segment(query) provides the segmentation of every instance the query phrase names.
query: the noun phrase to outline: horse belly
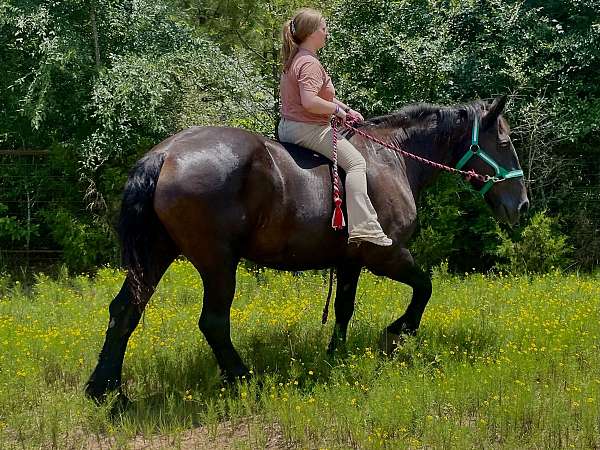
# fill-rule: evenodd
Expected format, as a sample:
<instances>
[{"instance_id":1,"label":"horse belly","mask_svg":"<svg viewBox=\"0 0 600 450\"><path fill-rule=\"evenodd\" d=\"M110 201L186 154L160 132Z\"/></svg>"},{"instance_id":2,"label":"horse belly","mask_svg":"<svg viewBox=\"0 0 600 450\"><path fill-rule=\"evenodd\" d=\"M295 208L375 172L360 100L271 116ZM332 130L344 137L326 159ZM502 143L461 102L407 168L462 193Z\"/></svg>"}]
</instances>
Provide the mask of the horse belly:
<instances>
[{"instance_id":1,"label":"horse belly","mask_svg":"<svg viewBox=\"0 0 600 450\"><path fill-rule=\"evenodd\" d=\"M296 271L314 269L321 269L333 266L343 257L343 244L347 237L342 237L342 239L332 238L320 238L309 240L293 240L286 244L283 248L270 251L264 247L258 248L249 248L247 252L242 256L246 259L261 265L272 268L282 270L292 270Z\"/></svg>"},{"instance_id":2,"label":"horse belly","mask_svg":"<svg viewBox=\"0 0 600 450\"><path fill-rule=\"evenodd\" d=\"M304 176L299 179L288 179L282 195L260 212L261 216L249 238L244 257L260 264L279 269L293 270L316 269L330 266L343 255L347 234L347 230L336 231L331 228L332 201L331 186L324 183L324 177L316 173L309 177Z\"/></svg>"}]
</instances>

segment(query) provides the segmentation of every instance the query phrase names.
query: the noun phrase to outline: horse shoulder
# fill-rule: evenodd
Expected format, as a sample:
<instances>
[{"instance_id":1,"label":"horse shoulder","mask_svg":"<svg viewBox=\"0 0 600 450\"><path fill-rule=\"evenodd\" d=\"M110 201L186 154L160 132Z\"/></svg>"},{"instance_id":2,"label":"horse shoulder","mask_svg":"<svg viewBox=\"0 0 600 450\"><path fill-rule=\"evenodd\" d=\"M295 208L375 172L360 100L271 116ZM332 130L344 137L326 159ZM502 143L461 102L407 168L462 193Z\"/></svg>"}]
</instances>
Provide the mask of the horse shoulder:
<instances>
[{"instance_id":1,"label":"horse shoulder","mask_svg":"<svg viewBox=\"0 0 600 450\"><path fill-rule=\"evenodd\" d=\"M417 209L414 196L407 176L404 165L385 160L385 161L370 162L367 175L368 179L369 193L383 228L396 240L407 240L415 229L417 218Z\"/></svg>"}]
</instances>

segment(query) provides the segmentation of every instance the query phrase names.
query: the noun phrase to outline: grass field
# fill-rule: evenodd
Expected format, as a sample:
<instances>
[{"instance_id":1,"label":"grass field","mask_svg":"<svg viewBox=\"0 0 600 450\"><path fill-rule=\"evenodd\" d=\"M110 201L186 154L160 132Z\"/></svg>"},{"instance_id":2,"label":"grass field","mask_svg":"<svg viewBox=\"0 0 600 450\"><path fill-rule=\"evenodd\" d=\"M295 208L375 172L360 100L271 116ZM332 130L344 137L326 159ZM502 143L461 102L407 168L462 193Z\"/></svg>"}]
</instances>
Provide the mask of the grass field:
<instances>
[{"instance_id":1,"label":"grass field","mask_svg":"<svg viewBox=\"0 0 600 450\"><path fill-rule=\"evenodd\" d=\"M600 278L555 274L531 278L472 275L454 277L438 273L434 278L434 292L418 335L410 340L390 358L380 355L375 348L381 329L403 312L411 293L408 287L364 273L359 286L356 311L349 330L348 353L329 359L325 351L332 329L332 320L325 326L319 324L328 281L318 273L299 276L269 271L258 274L240 269L232 319L232 340L256 376L247 384L221 387L214 357L197 327L202 295L200 279L189 263L177 262L165 275L128 347L124 368L125 389L134 403L122 415L110 415L110 405L98 407L83 397L83 386L95 364L108 320L107 305L120 288L123 273L103 268L94 278L61 276L55 281L39 275L33 288L27 290L5 278L0 280L0 448L394 448L600 448Z\"/></svg>"}]
</instances>

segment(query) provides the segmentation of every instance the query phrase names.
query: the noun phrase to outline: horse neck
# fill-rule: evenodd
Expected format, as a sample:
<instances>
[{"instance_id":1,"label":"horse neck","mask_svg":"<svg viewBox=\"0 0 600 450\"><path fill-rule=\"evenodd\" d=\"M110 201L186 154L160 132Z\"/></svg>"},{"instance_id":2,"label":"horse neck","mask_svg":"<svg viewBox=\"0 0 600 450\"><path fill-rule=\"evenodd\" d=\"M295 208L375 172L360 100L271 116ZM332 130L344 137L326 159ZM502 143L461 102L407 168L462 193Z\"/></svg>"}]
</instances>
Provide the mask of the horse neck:
<instances>
[{"instance_id":1,"label":"horse neck","mask_svg":"<svg viewBox=\"0 0 600 450\"><path fill-rule=\"evenodd\" d=\"M431 133L416 131L407 136L400 130L390 130L390 132L378 134L378 138L383 141L396 146L407 152L434 162L448 165L452 156L451 150L453 145L450 139L439 139ZM414 198L418 198L421 192L435 181L441 170L423 162L408 157L404 157L397 151L390 150L394 156L400 163L392 166L392 170L396 172L395 176L406 176ZM370 152L370 158L389 159L389 153L381 152ZM367 134L376 135L372 131L364 130Z\"/></svg>"},{"instance_id":2,"label":"horse neck","mask_svg":"<svg viewBox=\"0 0 600 450\"><path fill-rule=\"evenodd\" d=\"M418 142L414 143L410 142L405 142L406 151L415 154L433 162L445 165L450 164L452 155L451 148L451 143L447 140L443 142L430 137L428 141L421 144ZM406 162L407 169L407 176L414 194L415 198L426 188L435 182L438 176L442 170L431 165L411 159L406 156L405 160L411 160Z\"/></svg>"}]
</instances>

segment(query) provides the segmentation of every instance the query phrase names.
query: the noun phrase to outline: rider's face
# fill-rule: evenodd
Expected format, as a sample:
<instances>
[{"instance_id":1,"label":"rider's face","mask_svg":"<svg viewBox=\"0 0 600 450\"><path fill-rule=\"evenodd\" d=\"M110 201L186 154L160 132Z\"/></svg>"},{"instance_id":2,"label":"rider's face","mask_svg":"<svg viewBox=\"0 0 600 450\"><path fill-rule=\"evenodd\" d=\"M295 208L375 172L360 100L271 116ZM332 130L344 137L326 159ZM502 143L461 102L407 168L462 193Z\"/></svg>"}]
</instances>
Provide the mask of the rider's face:
<instances>
[{"instance_id":1,"label":"rider's face","mask_svg":"<svg viewBox=\"0 0 600 450\"><path fill-rule=\"evenodd\" d=\"M321 19L321 21L318 29L313 33L315 37L315 40L318 46L318 48L324 48L327 37L327 27L326 23L324 19Z\"/></svg>"}]
</instances>

